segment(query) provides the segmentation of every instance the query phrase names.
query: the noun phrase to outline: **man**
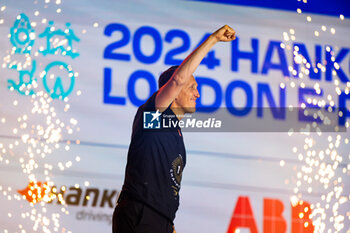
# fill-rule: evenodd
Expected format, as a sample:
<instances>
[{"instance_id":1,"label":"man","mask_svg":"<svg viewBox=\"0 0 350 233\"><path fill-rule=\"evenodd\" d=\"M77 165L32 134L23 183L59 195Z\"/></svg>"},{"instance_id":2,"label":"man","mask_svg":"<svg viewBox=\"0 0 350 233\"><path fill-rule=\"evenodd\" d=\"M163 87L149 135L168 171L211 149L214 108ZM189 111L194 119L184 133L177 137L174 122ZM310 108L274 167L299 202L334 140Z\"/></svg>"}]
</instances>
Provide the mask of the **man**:
<instances>
[{"instance_id":1,"label":"man","mask_svg":"<svg viewBox=\"0 0 350 233\"><path fill-rule=\"evenodd\" d=\"M143 128L144 112L153 112L152 121L160 116L169 118L175 122L181 120L184 114L195 112L196 100L199 96L196 81L193 74L203 59L215 44L220 41L231 41L235 39L235 30L225 25L212 34L185 59L180 66L171 67L159 77L159 90L148 99L145 104L139 107L134 120L131 143L129 149L124 184L113 215L113 233L170 233L174 232L173 222L179 203L179 192L183 169L186 163L186 153L181 131L178 125L168 129L149 130Z\"/></svg>"}]
</instances>

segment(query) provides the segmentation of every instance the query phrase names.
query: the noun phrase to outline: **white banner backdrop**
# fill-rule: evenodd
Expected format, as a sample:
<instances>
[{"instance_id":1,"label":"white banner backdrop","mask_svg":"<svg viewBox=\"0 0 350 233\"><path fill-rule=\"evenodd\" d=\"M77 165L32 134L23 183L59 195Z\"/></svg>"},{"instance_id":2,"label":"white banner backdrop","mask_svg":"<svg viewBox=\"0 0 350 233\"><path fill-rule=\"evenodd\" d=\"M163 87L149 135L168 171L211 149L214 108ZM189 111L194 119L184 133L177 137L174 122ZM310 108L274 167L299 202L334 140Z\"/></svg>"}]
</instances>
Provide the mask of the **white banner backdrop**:
<instances>
[{"instance_id":1,"label":"white banner backdrop","mask_svg":"<svg viewBox=\"0 0 350 233\"><path fill-rule=\"evenodd\" d=\"M286 98L284 107L301 106L300 95L311 102L340 107L339 98L349 107L349 53L350 20L335 17L190 1L49 1L1 1L0 6L0 53L1 57L0 96L0 232L111 232L111 217L116 200L122 186L132 123L138 105L148 98L157 87L156 83L160 73L185 58L207 34L227 23L236 30L239 42L217 44L196 72L195 77L217 85L202 85L200 103L208 106L216 101L216 107L224 108L228 106L272 107L266 96L270 93L279 108L282 91ZM302 133L290 132L184 132L187 155L187 165L183 175L180 206L175 222L178 233L201 232L265 232L312 232L313 228L319 232L349 232L349 150L349 132ZM36 184L45 190L44 181L52 192L61 190L65 205L58 204L56 198L51 204L41 199ZM314 228L308 219L311 206L314 213ZM28 85L35 86L35 95L29 92ZM305 57L293 56L295 50ZM298 59L305 63L296 68ZM27 195L29 190L37 196ZM256 122L262 119L256 116Z\"/></svg>"}]
</instances>

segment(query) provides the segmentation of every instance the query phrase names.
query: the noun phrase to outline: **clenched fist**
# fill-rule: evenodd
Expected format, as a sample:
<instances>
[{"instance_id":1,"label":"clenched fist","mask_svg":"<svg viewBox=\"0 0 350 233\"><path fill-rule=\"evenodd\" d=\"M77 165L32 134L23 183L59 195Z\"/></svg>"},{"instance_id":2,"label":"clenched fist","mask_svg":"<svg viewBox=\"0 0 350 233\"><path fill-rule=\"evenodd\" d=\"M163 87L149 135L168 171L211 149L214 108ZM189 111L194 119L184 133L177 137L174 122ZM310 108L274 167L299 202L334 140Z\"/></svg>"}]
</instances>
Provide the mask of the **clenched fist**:
<instances>
[{"instance_id":1,"label":"clenched fist","mask_svg":"<svg viewBox=\"0 0 350 233\"><path fill-rule=\"evenodd\" d=\"M212 34L218 41L221 41L228 42L236 39L235 34L236 32L230 27L231 26L225 25Z\"/></svg>"}]
</instances>

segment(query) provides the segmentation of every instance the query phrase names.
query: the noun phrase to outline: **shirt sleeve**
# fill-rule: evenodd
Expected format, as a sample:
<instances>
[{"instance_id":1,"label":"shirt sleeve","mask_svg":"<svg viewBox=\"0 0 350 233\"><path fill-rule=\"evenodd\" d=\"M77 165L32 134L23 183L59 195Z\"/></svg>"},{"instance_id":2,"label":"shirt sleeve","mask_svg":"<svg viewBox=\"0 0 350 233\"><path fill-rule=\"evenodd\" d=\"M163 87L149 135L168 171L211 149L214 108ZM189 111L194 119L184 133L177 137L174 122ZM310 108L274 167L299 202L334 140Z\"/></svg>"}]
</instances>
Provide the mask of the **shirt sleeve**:
<instances>
[{"instance_id":1,"label":"shirt sleeve","mask_svg":"<svg viewBox=\"0 0 350 233\"><path fill-rule=\"evenodd\" d=\"M145 103L143 106L143 110L146 111L156 111L155 100L156 96L158 93L158 91L156 91ZM170 108L172 104L173 103L171 103L166 110L161 113L163 113L169 110L167 109L171 109Z\"/></svg>"},{"instance_id":2,"label":"shirt sleeve","mask_svg":"<svg viewBox=\"0 0 350 233\"><path fill-rule=\"evenodd\" d=\"M147 111L156 111L155 106L155 99L158 92L157 90L146 102L144 105L144 110Z\"/></svg>"}]
</instances>

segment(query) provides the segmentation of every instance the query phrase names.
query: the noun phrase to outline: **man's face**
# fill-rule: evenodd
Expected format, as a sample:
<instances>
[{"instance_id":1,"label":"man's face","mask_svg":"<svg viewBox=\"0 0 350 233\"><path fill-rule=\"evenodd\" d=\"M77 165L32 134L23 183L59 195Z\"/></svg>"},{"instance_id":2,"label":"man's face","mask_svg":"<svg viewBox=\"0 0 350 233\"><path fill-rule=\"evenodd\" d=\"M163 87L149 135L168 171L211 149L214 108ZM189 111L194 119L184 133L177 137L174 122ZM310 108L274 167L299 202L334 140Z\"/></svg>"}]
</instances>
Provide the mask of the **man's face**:
<instances>
[{"instance_id":1,"label":"man's face","mask_svg":"<svg viewBox=\"0 0 350 233\"><path fill-rule=\"evenodd\" d=\"M200 97L197 87L198 85L193 75L192 75L188 82L184 86L179 94L175 99L176 107L181 108L183 109L184 113L194 113L196 109L196 99Z\"/></svg>"}]
</instances>

